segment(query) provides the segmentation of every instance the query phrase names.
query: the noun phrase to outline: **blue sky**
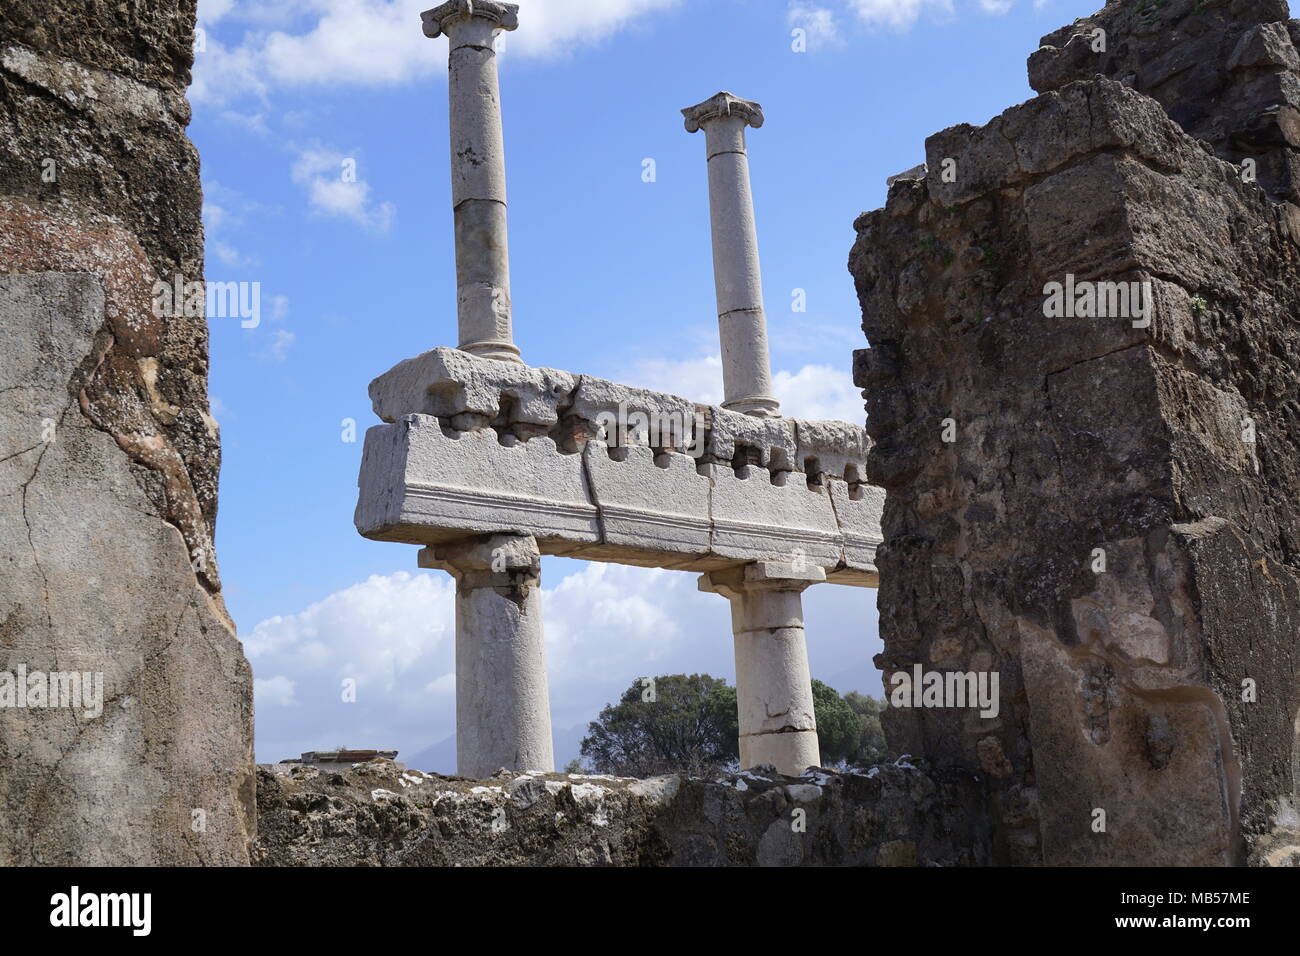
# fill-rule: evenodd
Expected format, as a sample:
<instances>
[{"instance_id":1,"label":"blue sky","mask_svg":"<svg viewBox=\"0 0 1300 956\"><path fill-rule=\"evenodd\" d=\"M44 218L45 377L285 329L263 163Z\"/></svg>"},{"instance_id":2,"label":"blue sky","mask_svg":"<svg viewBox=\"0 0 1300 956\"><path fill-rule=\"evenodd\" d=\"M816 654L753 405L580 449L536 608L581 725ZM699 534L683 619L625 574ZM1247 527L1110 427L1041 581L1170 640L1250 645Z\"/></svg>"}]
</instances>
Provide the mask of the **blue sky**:
<instances>
[{"instance_id":1,"label":"blue sky","mask_svg":"<svg viewBox=\"0 0 1300 956\"><path fill-rule=\"evenodd\" d=\"M452 586L445 574L415 570L415 548L363 541L351 526L362 435L374 422L365 390L371 379L406 357L456 341L446 104L446 41L423 38L418 15L432 0L199 0L203 47L196 55L191 134L203 159L208 280L261 283L261 323L245 329L237 319L212 319L210 395L225 447L217 538L226 596L257 677L257 753L262 762L333 746L400 748L407 757L453 734ZM1030 96L1024 62L1042 35L1096 9L1099 2L966 0L520 0L520 30L507 36L501 56L515 337L528 364L564 368L716 402L721 396L702 135L685 133L679 110L724 89L763 104L768 122L748 138L774 370L785 414L864 421L861 398L850 382L851 350L865 345L847 261L855 216L884 202L886 177L922 162L924 137L957 122L981 123ZM581 727L635 679L653 673L704 671L734 679L727 602L695 591L694 575L546 559L544 567L550 681L559 761L572 758ZM838 687L879 693L875 591L824 586L805 592L813 675ZM358 681L358 702L341 702L340 683ZM807 52L794 52L794 29L806 30ZM793 311L794 290L805 290L807 311ZM346 161L355 162L355 183L339 175ZM655 181L643 181L644 160L654 160Z\"/></svg>"}]
</instances>

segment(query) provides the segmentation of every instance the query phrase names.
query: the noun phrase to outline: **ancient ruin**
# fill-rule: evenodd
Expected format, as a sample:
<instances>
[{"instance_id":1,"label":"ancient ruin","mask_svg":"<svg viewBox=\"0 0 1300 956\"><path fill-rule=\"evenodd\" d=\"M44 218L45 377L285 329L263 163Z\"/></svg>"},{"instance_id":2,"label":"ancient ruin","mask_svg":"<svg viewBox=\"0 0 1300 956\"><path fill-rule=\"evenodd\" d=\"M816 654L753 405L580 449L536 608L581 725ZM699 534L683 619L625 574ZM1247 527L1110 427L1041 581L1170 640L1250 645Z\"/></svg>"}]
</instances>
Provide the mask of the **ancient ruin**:
<instances>
[{"instance_id":1,"label":"ancient ruin","mask_svg":"<svg viewBox=\"0 0 1300 956\"><path fill-rule=\"evenodd\" d=\"M512 331L504 152L494 38L522 26L514 3L454 0L421 15L427 37L447 36L459 341L401 362L369 386L378 423L367 432L354 523L368 539L419 546L417 564L455 576L458 778L408 771L383 752L306 753L292 765L252 766L252 677L223 604L213 545L220 436L206 406L207 331L203 315L158 311L150 290L203 277L197 156L185 133L195 4L14 2L0 8L0 511L0 864L416 865L552 863L602 865L1298 865L1300 831L1300 29L1282 0L1119 1L1046 37L1028 61L1035 97L980 126L961 124L928 138L925 164L891 178L886 207L860 216L849 261L869 346L853 356L868 425L785 419L773 394L745 135L764 124L760 106L723 91L682 113L705 146L725 400L716 406L525 362ZM732 608L742 772L707 780L677 774L645 781L554 773L540 588L542 554L688 571ZM996 688L992 707L904 697L883 714L895 761L844 773L820 769L800 594L822 583L879 588L885 695L900 675L938 675L940 687Z\"/></svg>"},{"instance_id":2,"label":"ancient ruin","mask_svg":"<svg viewBox=\"0 0 1300 956\"><path fill-rule=\"evenodd\" d=\"M369 386L375 412L385 423L367 432L356 521L359 532L372 539L422 545L419 564L448 571L457 579L457 761L462 776L486 776L498 770L554 770L541 617L539 556L545 554L701 572L700 587L732 602L743 767L770 764L791 775L820 764L799 594L817 581L874 587L881 493L863 482L868 441L859 425L782 419L773 396L744 130L763 123L760 106L723 92L684 111L687 131L704 130L726 400L720 408L565 371L526 366L512 340L507 246L504 155L493 37L519 25L516 4L453 0L421 15L427 37L448 36L453 198L456 231L459 349L438 348L397 365Z\"/></svg>"},{"instance_id":3,"label":"ancient ruin","mask_svg":"<svg viewBox=\"0 0 1300 956\"><path fill-rule=\"evenodd\" d=\"M1300 607L1300 302L1296 298L1300 210L1292 171L1300 157L1300 27L1280 0L1115 3L1047 37L1028 62L1038 96L979 127L959 125L927 139L925 172L893 183L885 209L861 216L851 260L870 346L855 356L873 438L866 477L887 490L880 550L881 670L1000 671L1003 712L992 722L964 710L890 708L885 717L891 742L935 766L964 767L987 780L996 859L1012 863L1233 864L1261 854L1282 830L1280 858L1295 858ZM1052 292L1075 287L1075 311L1053 314Z\"/></svg>"}]
</instances>

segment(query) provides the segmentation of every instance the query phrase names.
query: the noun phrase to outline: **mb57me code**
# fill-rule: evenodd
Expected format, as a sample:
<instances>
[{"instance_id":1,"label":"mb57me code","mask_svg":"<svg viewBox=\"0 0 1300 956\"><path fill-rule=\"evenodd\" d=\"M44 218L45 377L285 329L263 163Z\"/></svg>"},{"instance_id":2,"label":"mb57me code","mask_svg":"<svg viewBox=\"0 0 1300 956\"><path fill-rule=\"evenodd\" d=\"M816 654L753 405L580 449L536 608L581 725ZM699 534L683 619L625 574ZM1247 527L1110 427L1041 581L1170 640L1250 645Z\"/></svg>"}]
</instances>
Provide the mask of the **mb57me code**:
<instances>
[{"instance_id":1,"label":"mb57me code","mask_svg":"<svg viewBox=\"0 0 1300 956\"><path fill-rule=\"evenodd\" d=\"M1154 906L1164 904L1250 904L1250 892L1196 892L1186 893L1174 891L1151 894L1121 893L1121 903Z\"/></svg>"}]
</instances>

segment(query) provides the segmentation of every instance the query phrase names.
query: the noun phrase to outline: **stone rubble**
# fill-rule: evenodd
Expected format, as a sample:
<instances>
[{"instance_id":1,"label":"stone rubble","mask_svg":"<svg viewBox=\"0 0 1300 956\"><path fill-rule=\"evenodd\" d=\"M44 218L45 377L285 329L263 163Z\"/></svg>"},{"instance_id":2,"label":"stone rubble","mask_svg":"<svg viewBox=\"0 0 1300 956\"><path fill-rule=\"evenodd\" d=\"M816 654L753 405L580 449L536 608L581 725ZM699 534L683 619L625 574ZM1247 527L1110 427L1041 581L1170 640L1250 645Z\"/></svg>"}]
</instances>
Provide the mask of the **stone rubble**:
<instances>
[{"instance_id":1,"label":"stone rubble","mask_svg":"<svg viewBox=\"0 0 1300 956\"><path fill-rule=\"evenodd\" d=\"M501 772L486 780L423 774L421 782L400 787L401 769L381 759L334 774L303 767L263 766L258 769L259 838L253 849L254 865L273 866L756 866L870 865L893 866L975 865L988 862L988 835L971 827L980 787L974 779L891 765L844 773L818 769L803 777L783 777L767 767L764 773L724 774L718 781L678 776L636 780L604 776Z\"/></svg>"}]
</instances>

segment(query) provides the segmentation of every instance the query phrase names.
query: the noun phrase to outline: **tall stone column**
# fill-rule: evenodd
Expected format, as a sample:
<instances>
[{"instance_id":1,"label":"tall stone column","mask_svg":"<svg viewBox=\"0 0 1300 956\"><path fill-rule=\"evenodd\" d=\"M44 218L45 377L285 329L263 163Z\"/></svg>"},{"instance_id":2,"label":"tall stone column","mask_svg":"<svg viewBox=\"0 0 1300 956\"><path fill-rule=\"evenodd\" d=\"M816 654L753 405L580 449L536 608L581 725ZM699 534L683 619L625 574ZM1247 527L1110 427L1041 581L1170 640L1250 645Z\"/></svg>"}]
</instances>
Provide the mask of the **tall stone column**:
<instances>
[{"instance_id":1,"label":"tall stone column","mask_svg":"<svg viewBox=\"0 0 1300 956\"><path fill-rule=\"evenodd\" d=\"M519 362L519 350L513 343L511 314L504 151L498 78L494 38L502 32L517 29L517 5L489 0L452 0L421 14L425 36L435 38L445 33L449 41L449 90L452 191L455 227L459 348L482 357Z\"/></svg>"},{"instance_id":2,"label":"tall stone column","mask_svg":"<svg viewBox=\"0 0 1300 956\"><path fill-rule=\"evenodd\" d=\"M714 267L724 381L724 407L756 416L769 417L778 415L779 404L772 394L770 363L757 240L745 139L745 126L761 127L764 120L760 105L721 91L710 99L682 111L688 133L704 129L707 156Z\"/></svg>"},{"instance_id":3,"label":"tall stone column","mask_svg":"<svg viewBox=\"0 0 1300 956\"><path fill-rule=\"evenodd\" d=\"M736 667L740 762L744 770L762 764L772 764L782 773L794 777L810 766L821 765L805 636L801 595L806 586L826 580L820 567L765 561L705 574L699 580L699 589L728 597L731 603Z\"/></svg>"},{"instance_id":4,"label":"tall stone column","mask_svg":"<svg viewBox=\"0 0 1300 956\"><path fill-rule=\"evenodd\" d=\"M539 552L533 536L492 535L423 549L419 557L420 567L446 569L456 580L456 698L458 774L481 779L500 769L552 771L554 764L542 619Z\"/></svg>"}]
</instances>

